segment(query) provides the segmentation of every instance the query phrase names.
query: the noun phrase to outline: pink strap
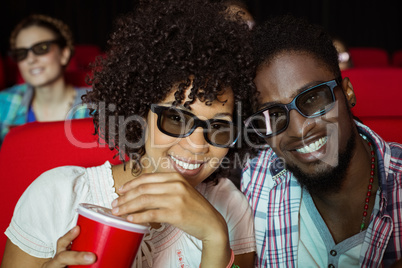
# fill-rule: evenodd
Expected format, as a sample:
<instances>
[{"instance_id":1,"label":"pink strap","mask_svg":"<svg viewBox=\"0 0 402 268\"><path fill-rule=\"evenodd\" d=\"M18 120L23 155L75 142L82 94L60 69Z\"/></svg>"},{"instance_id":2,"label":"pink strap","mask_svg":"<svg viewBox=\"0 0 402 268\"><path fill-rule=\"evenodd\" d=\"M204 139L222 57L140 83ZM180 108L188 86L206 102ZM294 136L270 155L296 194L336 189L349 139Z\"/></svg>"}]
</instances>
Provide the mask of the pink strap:
<instances>
[{"instance_id":1,"label":"pink strap","mask_svg":"<svg viewBox=\"0 0 402 268\"><path fill-rule=\"evenodd\" d=\"M229 262L229 263L226 268L232 268L232 266L234 262L234 253L232 249L231 250L231 258Z\"/></svg>"},{"instance_id":2,"label":"pink strap","mask_svg":"<svg viewBox=\"0 0 402 268\"><path fill-rule=\"evenodd\" d=\"M234 253L232 249L231 250L231 258L229 264L228 263L227 268L231 268L234 262Z\"/></svg>"}]
</instances>

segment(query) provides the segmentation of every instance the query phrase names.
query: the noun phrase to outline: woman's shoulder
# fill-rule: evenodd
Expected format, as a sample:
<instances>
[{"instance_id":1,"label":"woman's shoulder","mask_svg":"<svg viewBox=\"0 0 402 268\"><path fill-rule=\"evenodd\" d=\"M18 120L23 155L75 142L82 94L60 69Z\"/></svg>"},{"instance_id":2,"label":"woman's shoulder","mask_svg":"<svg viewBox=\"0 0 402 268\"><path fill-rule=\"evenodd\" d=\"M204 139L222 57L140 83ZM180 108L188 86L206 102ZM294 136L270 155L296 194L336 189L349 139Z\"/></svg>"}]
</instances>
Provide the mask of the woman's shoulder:
<instances>
[{"instance_id":1,"label":"woman's shoulder","mask_svg":"<svg viewBox=\"0 0 402 268\"><path fill-rule=\"evenodd\" d=\"M82 200L86 201L91 198L91 183L89 178L90 168L88 168L77 166L60 166L44 172L32 182L24 192L17 203L16 211L23 211L31 209L38 211L40 207L47 208L43 213L53 214L55 209L61 211Z\"/></svg>"},{"instance_id":2,"label":"woman's shoulder","mask_svg":"<svg viewBox=\"0 0 402 268\"><path fill-rule=\"evenodd\" d=\"M62 167L57 167L44 172L36 179L32 183L27 189L27 192L48 192L54 194L61 191L65 193L71 189L72 191L72 186L76 185L78 179L85 179L86 172L86 168L77 166L60 166ZM81 185L84 181L80 183Z\"/></svg>"},{"instance_id":3,"label":"woman's shoulder","mask_svg":"<svg viewBox=\"0 0 402 268\"><path fill-rule=\"evenodd\" d=\"M81 97L87 93L89 91L93 89L90 87L74 87L74 89L76 93L75 98L75 102L77 103L81 103Z\"/></svg>"},{"instance_id":4,"label":"woman's shoulder","mask_svg":"<svg viewBox=\"0 0 402 268\"><path fill-rule=\"evenodd\" d=\"M255 242L254 238L253 219L252 211L246 198L242 192L232 183L232 181L226 178L221 178L216 186L209 186L209 194L207 198L208 200L223 217L226 221L228 227L231 244L232 249L239 254L246 252L250 252L255 250L254 246Z\"/></svg>"},{"instance_id":5,"label":"woman's shoulder","mask_svg":"<svg viewBox=\"0 0 402 268\"><path fill-rule=\"evenodd\" d=\"M60 204L64 203L65 199L74 196L74 192L80 191L79 188L84 188L80 185L86 184L81 179L85 174L85 168L76 166L63 166L48 170L43 173L32 182L24 192L17 203L16 211L21 210L23 211L27 209L38 208L42 207L45 208L49 206L54 206L54 204ZM47 213L49 211L43 211L43 213Z\"/></svg>"},{"instance_id":6,"label":"woman's shoulder","mask_svg":"<svg viewBox=\"0 0 402 268\"><path fill-rule=\"evenodd\" d=\"M76 92L75 99L73 106L73 108L70 112L68 116L68 119L78 119L85 118L89 117L89 110L86 105L82 103L82 96L86 94L87 92L91 90L91 88L89 87L76 87L74 88Z\"/></svg>"},{"instance_id":7,"label":"woman's shoulder","mask_svg":"<svg viewBox=\"0 0 402 268\"><path fill-rule=\"evenodd\" d=\"M47 180L57 176L58 178L62 179L73 179L81 175L86 172L86 168L85 167L77 166L59 166L61 167L56 167L51 169L44 172L39 176L37 180Z\"/></svg>"},{"instance_id":8,"label":"woman's shoulder","mask_svg":"<svg viewBox=\"0 0 402 268\"><path fill-rule=\"evenodd\" d=\"M58 207L64 204L68 206L79 201L87 201L92 198L93 178L94 174L99 174L111 168L110 163L108 162L100 166L88 168L77 166L62 166L51 169L43 173L33 181L20 198L19 202L20 204L35 203L46 207L49 203L54 208L56 203ZM104 183L103 181L99 183Z\"/></svg>"},{"instance_id":9,"label":"woman's shoulder","mask_svg":"<svg viewBox=\"0 0 402 268\"><path fill-rule=\"evenodd\" d=\"M206 187L206 192L205 196L215 207L219 207L238 206L243 203L248 204L247 200L244 195L234 184L230 179L226 178L221 178L215 186L213 183L208 183Z\"/></svg>"},{"instance_id":10,"label":"woman's shoulder","mask_svg":"<svg viewBox=\"0 0 402 268\"><path fill-rule=\"evenodd\" d=\"M18 84L0 91L0 100L4 100L14 96L22 96L27 92L28 88L28 84Z\"/></svg>"},{"instance_id":11,"label":"woman's shoulder","mask_svg":"<svg viewBox=\"0 0 402 268\"><path fill-rule=\"evenodd\" d=\"M54 255L56 248L57 239L68 231L74 224L77 216L75 209L81 201L85 202L85 198L88 192L85 181L81 179L85 175L86 169L82 167L72 166L64 166L49 170L41 174L37 179L33 181L20 198L14 210L13 216L9 227L6 231L6 234L13 243L17 245L27 253L40 258L48 258Z\"/></svg>"},{"instance_id":12,"label":"woman's shoulder","mask_svg":"<svg viewBox=\"0 0 402 268\"><path fill-rule=\"evenodd\" d=\"M89 91L93 89L90 87L74 87L74 89L77 93L77 96L81 96L85 94Z\"/></svg>"},{"instance_id":13,"label":"woman's shoulder","mask_svg":"<svg viewBox=\"0 0 402 268\"><path fill-rule=\"evenodd\" d=\"M215 185L212 184L212 183L208 185L208 188L211 188L212 191L218 191L221 193L229 193L227 194L237 193L242 194L232 181L228 178L221 178L217 181L219 182Z\"/></svg>"}]
</instances>

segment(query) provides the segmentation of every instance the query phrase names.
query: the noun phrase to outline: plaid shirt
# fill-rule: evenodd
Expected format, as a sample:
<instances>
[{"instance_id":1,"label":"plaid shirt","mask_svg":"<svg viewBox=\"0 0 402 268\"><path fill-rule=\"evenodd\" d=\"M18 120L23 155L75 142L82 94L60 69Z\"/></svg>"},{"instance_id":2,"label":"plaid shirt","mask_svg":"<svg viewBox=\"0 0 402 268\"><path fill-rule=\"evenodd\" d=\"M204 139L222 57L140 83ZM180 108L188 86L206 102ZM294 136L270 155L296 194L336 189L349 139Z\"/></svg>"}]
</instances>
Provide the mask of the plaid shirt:
<instances>
[{"instance_id":1,"label":"plaid shirt","mask_svg":"<svg viewBox=\"0 0 402 268\"><path fill-rule=\"evenodd\" d=\"M272 150L268 148L260 153L246 165L241 182L241 189L245 194L254 212L257 249L258 258L256 262L258 267L297 267L298 259L299 227L299 213L301 202L302 190L300 185L292 174L284 168L282 163ZM360 256L360 267L388 267L402 256L402 145L395 143L387 143L367 127L356 122L359 131L368 137L376 147L376 153L378 157L379 181L381 191L380 206L379 210L373 211L369 226L366 232Z\"/></svg>"},{"instance_id":2,"label":"plaid shirt","mask_svg":"<svg viewBox=\"0 0 402 268\"><path fill-rule=\"evenodd\" d=\"M6 134L7 134L11 127L27 123L28 110L32 100L34 92L33 88L27 84L19 84L7 89L0 92L0 146ZM75 119L84 118L89 116L89 110L85 108L86 107L81 105L81 96L86 93L89 88L75 88L77 92L73 106L73 112L69 113L66 119Z\"/></svg>"}]
</instances>

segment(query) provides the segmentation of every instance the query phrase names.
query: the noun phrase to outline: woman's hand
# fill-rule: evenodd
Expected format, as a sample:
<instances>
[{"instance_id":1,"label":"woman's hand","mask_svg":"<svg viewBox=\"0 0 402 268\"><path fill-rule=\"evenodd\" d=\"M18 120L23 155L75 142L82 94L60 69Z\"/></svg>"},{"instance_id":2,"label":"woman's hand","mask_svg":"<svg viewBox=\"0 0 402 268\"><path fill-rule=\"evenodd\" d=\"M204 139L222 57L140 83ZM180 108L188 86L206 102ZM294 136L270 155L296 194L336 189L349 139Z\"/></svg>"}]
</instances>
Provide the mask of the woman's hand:
<instances>
[{"instance_id":1,"label":"woman's hand","mask_svg":"<svg viewBox=\"0 0 402 268\"><path fill-rule=\"evenodd\" d=\"M167 223L177 227L189 234L195 237L203 242L202 266L208 267L210 263L214 267L226 266L230 258L230 250L227 226L225 220L219 212L191 185L179 173L154 173L152 174L144 174L122 186L118 191L121 196L112 202L113 212L116 215L127 215L127 220L137 224L154 223Z\"/></svg>"},{"instance_id":2,"label":"woman's hand","mask_svg":"<svg viewBox=\"0 0 402 268\"><path fill-rule=\"evenodd\" d=\"M227 233L227 229L226 222L217 210L192 186L178 173L156 173L152 174L145 174L125 184L117 191L122 195L112 202L113 212L116 215L121 215L128 214L127 219L132 222L142 224L156 222L160 223L165 222L175 226L201 240L207 240L220 233Z\"/></svg>"},{"instance_id":3,"label":"woman's hand","mask_svg":"<svg viewBox=\"0 0 402 268\"><path fill-rule=\"evenodd\" d=\"M97 260L95 254L88 252L78 252L69 250L72 241L79 235L80 231L79 227L77 225L57 241L57 249L56 254L53 259L47 259L34 257L25 252L15 245L8 239L7 241L5 250L1 264L1 268L12 268L16 267L33 268L58 268L65 267L68 265L88 265L93 263Z\"/></svg>"},{"instance_id":4,"label":"woman's hand","mask_svg":"<svg viewBox=\"0 0 402 268\"><path fill-rule=\"evenodd\" d=\"M53 259L51 259L47 262L43 264L42 268L58 268L65 267L68 265L88 265L94 263L96 260L96 254L89 252L84 252L70 251L71 243L79 234L80 230L79 226L76 226L63 236L58 239L57 244L57 252Z\"/></svg>"}]
</instances>

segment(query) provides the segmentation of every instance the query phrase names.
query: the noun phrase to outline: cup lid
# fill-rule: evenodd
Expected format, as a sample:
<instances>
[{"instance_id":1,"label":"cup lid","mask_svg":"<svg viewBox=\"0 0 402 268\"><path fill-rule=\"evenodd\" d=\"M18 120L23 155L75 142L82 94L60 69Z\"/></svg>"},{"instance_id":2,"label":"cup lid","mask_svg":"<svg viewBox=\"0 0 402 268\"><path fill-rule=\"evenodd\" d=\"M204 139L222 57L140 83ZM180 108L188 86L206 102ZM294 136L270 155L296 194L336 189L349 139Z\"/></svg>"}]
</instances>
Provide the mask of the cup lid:
<instances>
[{"instance_id":1,"label":"cup lid","mask_svg":"<svg viewBox=\"0 0 402 268\"><path fill-rule=\"evenodd\" d=\"M132 223L126 220L125 218L113 215L111 209L104 207L96 205L85 203L80 203L76 211L81 215L92 220L99 222L103 224L128 231L140 233L144 233L144 234L149 232L149 227L147 226Z\"/></svg>"}]
</instances>

